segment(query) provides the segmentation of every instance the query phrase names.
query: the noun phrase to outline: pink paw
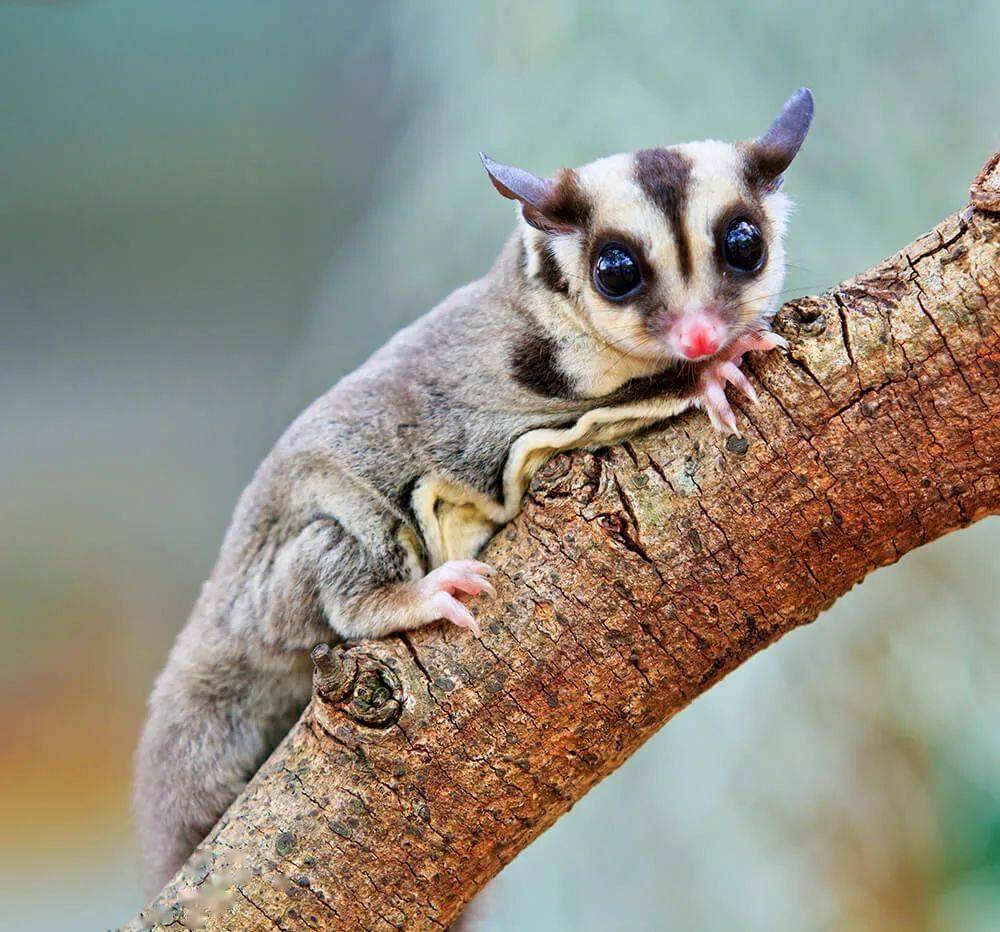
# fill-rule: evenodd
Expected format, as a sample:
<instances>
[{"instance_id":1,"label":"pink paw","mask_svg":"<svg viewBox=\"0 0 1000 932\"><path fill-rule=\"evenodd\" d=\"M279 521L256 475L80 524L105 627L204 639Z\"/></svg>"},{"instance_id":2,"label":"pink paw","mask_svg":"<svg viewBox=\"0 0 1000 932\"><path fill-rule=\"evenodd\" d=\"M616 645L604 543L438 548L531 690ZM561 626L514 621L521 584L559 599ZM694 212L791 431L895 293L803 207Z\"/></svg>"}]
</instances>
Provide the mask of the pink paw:
<instances>
[{"instance_id":1,"label":"pink paw","mask_svg":"<svg viewBox=\"0 0 1000 932\"><path fill-rule=\"evenodd\" d=\"M729 346L725 348L722 355L729 361L735 361L747 352L756 351L766 352L779 347L787 349L789 345L786 339L773 332L766 331L749 331L740 336Z\"/></svg>"},{"instance_id":2,"label":"pink paw","mask_svg":"<svg viewBox=\"0 0 1000 932\"><path fill-rule=\"evenodd\" d=\"M739 367L746 352L757 351L769 351L777 347L787 347L789 343L784 338L770 331L744 333L721 352L719 357L707 363L704 367L699 378L699 400L708 415L713 427L717 432L730 435L739 433L734 412L726 396L725 388L729 383L740 391L754 404L758 404L758 398L753 386Z\"/></svg>"},{"instance_id":3,"label":"pink paw","mask_svg":"<svg viewBox=\"0 0 1000 932\"><path fill-rule=\"evenodd\" d=\"M429 622L441 619L446 620L460 627L471 629L477 637L482 635L476 618L458 598L460 594L475 596L485 592L490 596L496 593L488 578L494 571L488 564L472 560L452 560L431 571L417 583L421 602L420 608L425 620Z\"/></svg>"}]
</instances>

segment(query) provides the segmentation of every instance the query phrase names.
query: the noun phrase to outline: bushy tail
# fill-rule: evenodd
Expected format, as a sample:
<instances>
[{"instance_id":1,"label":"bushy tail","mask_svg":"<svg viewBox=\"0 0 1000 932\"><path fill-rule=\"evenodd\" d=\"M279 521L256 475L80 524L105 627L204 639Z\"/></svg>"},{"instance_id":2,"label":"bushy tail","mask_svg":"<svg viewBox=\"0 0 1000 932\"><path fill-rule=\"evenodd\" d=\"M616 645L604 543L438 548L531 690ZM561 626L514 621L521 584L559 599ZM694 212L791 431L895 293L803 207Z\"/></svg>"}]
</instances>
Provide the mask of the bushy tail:
<instances>
[{"instance_id":1,"label":"bushy tail","mask_svg":"<svg viewBox=\"0 0 1000 932\"><path fill-rule=\"evenodd\" d=\"M284 735L308 700L310 679L299 670L265 670L242 657L213 658L202 653L187 657L180 642L155 686L149 704L149 714L137 751L134 803L144 863L144 891L153 896L172 878Z\"/></svg>"}]
</instances>

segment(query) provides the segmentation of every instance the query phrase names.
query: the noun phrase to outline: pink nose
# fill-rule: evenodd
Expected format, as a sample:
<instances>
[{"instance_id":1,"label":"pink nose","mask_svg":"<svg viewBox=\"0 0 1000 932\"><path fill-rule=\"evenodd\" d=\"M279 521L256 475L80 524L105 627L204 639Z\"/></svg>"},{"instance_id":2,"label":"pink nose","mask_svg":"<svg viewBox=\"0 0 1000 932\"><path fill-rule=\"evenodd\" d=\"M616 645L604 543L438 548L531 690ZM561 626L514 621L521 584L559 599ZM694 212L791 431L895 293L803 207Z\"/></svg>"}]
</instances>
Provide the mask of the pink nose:
<instances>
[{"instance_id":1,"label":"pink nose","mask_svg":"<svg viewBox=\"0 0 1000 932\"><path fill-rule=\"evenodd\" d=\"M711 327L703 325L696 325L685 330L679 341L681 350L686 358L693 359L712 355L718 351L720 345L719 340L715 332Z\"/></svg>"}]
</instances>

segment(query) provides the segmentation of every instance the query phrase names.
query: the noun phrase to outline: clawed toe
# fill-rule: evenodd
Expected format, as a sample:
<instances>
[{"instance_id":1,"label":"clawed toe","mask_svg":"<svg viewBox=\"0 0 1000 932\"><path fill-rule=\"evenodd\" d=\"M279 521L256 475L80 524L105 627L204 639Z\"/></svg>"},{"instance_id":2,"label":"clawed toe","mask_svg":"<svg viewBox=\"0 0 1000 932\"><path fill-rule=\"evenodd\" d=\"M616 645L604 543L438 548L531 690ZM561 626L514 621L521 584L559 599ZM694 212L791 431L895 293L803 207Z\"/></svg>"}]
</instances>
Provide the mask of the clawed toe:
<instances>
[{"instance_id":1,"label":"clawed toe","mask_svg":"<svg viewBox=\"0 0 1000 932\"><path fill-rule=\"evenodd\" d=\"M720 367L720 373L727 383L734 385L740 391L755 405L759 404L759 399L753 386L744 373L733 362L725 362Z\"/></svg>"},{"instance_id":2,"label":"clawed toe","mask_svg":"<svg viewBox=\"0 0 1000 932\"><path fill-rule=\"evenodd\" d=\"M495 589L489 580L482 575L477 573L458 570L452 570L442 574L440 582L449 590L461 592L465 594L474 596L484 592L491 596L495 594Z\"/></svg>"},{"instance_id":3,"label":"clawed toe","mask_svg":"<svg viewBox=\"0 0 1000 932\"><path fill-rule=\"evenodd\" d=\"M732 346L728 355L731 362L748 352L767 352L777 348L787 349L790 345L785 338L774 332L769 330L757 332L748 332L737 339Z\"/></svg>"},{"instance_id":4,"label":"clawed toe","mask_svg":"<svg viewBox=\"0 0 1000 932\"><path fill-rule=\"evenodd\" d=\"M788 340L778 334L771 331L766 331L755 335L754 345L753 349L764 352L770 351L776 348L788 349L790 345Z\"/></svg>"},{"instance_id":5,"label":"clawed toe","mask_svg":"<svg viewBox=\"0 0 1000 932\"><path fill-rule=\"evenodd\" d=\"M713 427L717 432L728 434L737 433L735 416L725 394L725 380L714 367L704 375L702 386L701 401Z\"/></svg>"},{"instance_id":6,"label":"clawed toe","mask_svg":"<svg viewBox=\"0 0 1000 932\"><path fill-rule=\"evenodd\" d=\"M767 352L776 348L787 348L789 344L783 337L768 330L757 332L747 332L740 336L716 359L708 363L701 374L700 389L698 400L708 415L713 427L717 432L727 435L739 435L735 415L726 397L725 388L727 384L732 385L754 405L759 404L759 399L753 385L739 367L746 352Z\"/></svg>"},{"instance_id":7,"label":"clawed toe","mask_svg":"<svg viewBox=\"0 0 1000 932\"><path fill-rule=\"evenodd\" d=\"M471 611L452 595L445 591L441 591L431 598L429 605L435 617L448 621L459 627L470 629L476 637L481 637L481 630L478 621Z\"/></svg>"},{"instance_id":8,"label":"clawed toe","mask_svg":"<svg viewBox=\"0 0 1000 932\"><path fill-rule=\"evenodd\" d=\"M487 564L473 560L449 561L432 571L420 581L424 599L424 612L428 620L444 619L460 627L469 628L477 637L481 634L478 622L473 613L459 600L458 595L475 596L485 593L490 596L495 595L495 589L487 577L495 571Z\"/></svg>"}]
</instances>

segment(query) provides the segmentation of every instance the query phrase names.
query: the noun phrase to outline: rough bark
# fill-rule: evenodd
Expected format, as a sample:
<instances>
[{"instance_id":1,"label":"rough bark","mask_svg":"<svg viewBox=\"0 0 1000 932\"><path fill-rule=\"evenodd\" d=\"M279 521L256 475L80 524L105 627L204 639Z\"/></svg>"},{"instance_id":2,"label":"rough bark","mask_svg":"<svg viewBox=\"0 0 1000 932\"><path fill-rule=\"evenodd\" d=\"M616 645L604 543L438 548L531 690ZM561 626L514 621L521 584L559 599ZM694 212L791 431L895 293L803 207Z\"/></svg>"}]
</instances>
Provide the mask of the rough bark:
<instances>
[{"instance_id":1,"label":"rough bark","mask_svg":"<svg viewBox=\"0 0 1000 932\"><path fill-rule=\"evenodd\" d=\"M317 693L301 719L179 875L129 928L206 923L207 929L443 929L492 876L684 706L757 651L822 611L875 568L893 563L911 549L1000 509L1000 155L991 160L972 188L972 204L893 257L824 295L797 300L782 308L775 327L791 341L791 350L747 363L763 403L739 412L744 439L719 439L696 413L609 450L558 456L537 476L520 517L491 543L485 557L498 569L497 598L476 605L485 629L481 642L448 625L317 654Z\"/></svg>"}]
</instances>

